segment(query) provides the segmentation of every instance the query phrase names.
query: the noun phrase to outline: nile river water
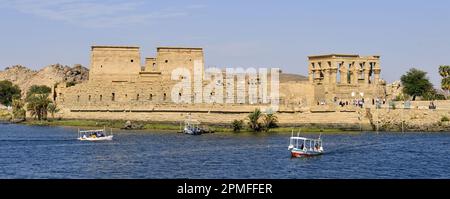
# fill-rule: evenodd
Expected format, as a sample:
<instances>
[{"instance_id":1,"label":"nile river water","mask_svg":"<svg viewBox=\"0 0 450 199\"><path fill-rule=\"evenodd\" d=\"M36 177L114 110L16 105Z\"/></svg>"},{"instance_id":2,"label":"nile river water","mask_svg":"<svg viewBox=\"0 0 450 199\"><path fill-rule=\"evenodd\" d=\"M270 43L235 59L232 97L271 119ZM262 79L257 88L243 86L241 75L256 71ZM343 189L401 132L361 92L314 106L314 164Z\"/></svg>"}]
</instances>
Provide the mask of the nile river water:
<instances>
[{"instance_id":1,"label":"nile river water","mask_svg":"<svg viewBox=\"0 0 450 199\"><path fill-rule=\"evenodd\" d=\"M93 143L76 140L77 129L66 127L35 127L7 124L0 124L0 178L129 178L136 179L184 178L203 179L216 178L285 179L336 178L340 179L357 178L398 178L402 179L417 178L450 178L450 133L339 133L322 135L326 154L315 158L292 159L287 149L290 134L233 134L219 133L196 136L165 132L123 131L114 131L114 141ZM310 137L317 137L317 135L301 134Z\"/></svg>"}]
</instances>

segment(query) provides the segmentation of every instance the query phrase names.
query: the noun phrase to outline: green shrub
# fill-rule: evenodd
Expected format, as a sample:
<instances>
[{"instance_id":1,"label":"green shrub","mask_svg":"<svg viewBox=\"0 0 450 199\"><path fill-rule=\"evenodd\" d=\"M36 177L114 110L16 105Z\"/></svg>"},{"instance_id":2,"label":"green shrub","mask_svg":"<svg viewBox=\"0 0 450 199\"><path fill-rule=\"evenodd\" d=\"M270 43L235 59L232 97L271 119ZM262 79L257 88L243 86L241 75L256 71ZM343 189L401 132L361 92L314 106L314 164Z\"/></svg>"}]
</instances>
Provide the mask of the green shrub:
<instances>
[{"instance_id":1,"label":"green shrub","mask_svg":"<svg viewBox=\"0 0 450 199\"><path fill-rule=\"evenodd\" d=\"M395 110L396 108L396 103L392 101L389 103L391 109Z\"/></svg>"},{"instance_id":2,"label":"green shrub","mask_svg":"<svg viewBox=\"0 0 450 199\"><path fill-rule=\"evenodd\" d=\"M400 94L396 96L394 100L395 101L404 101L408 99L409 97L407 95L403 94Z\"/></svg>"},{"instance_id":3,"label":"green shrub","mask_svg":"<svg viewBox=\"0 0 450 199\"><path fill-rule=\"evenodd\" d=\"M238 132L243 128L243 124L244 124L243 120L234 120L232 123L233 132Z\"/></svg>"},{"instance_id":4,"label":"green shrub","mask_svg":"<svg viewBox=\"0 0 450 199\"><path fill-rule=\"evenodd\" d=\"M2 80L4 81L0 81L0 104L2 104L6 106L10 106L11 105L14 98L19 97L19 99L21 95L21 91L19 87L11 82L7 80Z\"/></svg>"},{"instance_id":5,"label":"green shrub","mask_svg":"<svg viewBox=\"0 0 450 199\"><path fill-rule=\"evenodd\" d=\"M76 85L76 82L72 81L71 82L67 82L66 85L66 87L71 87Z\"/></svg>"},{"instance_id":6,"label":"green shrub","mask_svg":"<svg viewBox=\"0 0 450 199\"><path fill-rule=\"evenodd\" d=\"M433 90L430 90L423 94L423 100L431 101L434 100L444 100L446 99L445 95L438 93L435 89L431 89Z\"/></svg>"}]
</instances>

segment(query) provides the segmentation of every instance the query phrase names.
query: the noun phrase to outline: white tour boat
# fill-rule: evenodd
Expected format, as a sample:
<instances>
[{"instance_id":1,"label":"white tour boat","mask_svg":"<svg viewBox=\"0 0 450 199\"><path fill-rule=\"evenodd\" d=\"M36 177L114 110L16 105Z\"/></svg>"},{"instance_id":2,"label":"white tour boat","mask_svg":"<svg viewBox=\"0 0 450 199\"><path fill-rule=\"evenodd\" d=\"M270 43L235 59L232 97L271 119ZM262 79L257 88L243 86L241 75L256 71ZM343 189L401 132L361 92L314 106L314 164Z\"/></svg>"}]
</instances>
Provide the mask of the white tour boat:
<instances>
[{"instance_id":1,"label":"white tour boat","mask_svg":"<svg viewBox=\"0 0 450 199\"><path fill-rule=\"evenodd\" d=\"M322 144L322 141L320 137L320 135L318 139L313 139L302 137L296 136L298 137L294 137L292 132L292 135L290 139L290 143L288 147L288 149L291 153L292 158L293 157L306 157L322 155L324 152Z\"/></svg>"},{"instance_id":2,"label":"white tour boat","mask_svg":"<svg viewBox=\"0 0 450 199\"><path fill-rule=\"evenodd\" d=\"M113 139L112 130L112 128L109 135L106 134L106 132L105 127L104 129L94 130L84 130L80 131L78 128L78 140L85 141L109 141Z\"/></svg>"}]
</instances>

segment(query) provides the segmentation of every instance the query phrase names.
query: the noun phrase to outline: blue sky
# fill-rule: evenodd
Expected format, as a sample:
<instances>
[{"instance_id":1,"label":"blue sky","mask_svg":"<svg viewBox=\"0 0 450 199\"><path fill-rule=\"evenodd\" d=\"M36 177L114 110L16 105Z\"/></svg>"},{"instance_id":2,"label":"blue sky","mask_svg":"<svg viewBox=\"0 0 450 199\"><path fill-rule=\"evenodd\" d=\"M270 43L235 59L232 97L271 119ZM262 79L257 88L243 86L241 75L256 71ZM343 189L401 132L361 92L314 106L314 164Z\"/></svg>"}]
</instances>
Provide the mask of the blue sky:
<instances>
[{"instance_id":1,"label":"blue sky","mask_svg":"<svg viewBox=\"0 0 450 199\"><path fill-rule=\"evenodd\" d=\"M382 77L389 82L396 80L411 67L416 67L428 72L430 78L436 86L441 81L437 71L439 65L450 64L450 1L446 0L421 1L417 0L379 0L375 1L339 0L296 1L232 0L223 1L189 0L154 1L132 0L115 0L105 1L83 0L34 0L0 0L0 70L11 65L20 64L36 69L55 63L70 65L81 64L88 66L91 45L136 45L141 47L142 57L155 55L156 46L174 46L203 47L205 51L206 66L229 67L280 67L286 72L307 74L307 55L335 53L351 53L363 55L381 55Z\"/></svg>"}]
</instances>

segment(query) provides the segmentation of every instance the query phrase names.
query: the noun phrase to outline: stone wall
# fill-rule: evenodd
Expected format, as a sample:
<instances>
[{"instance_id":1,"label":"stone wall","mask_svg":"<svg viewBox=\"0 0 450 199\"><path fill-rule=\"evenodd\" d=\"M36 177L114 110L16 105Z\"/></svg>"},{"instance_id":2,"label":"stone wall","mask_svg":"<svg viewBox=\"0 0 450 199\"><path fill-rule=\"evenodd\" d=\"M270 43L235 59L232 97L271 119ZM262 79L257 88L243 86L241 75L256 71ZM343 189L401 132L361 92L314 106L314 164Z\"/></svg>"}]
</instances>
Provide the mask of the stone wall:
<instances>
[{"instance_id":1,"label":"stone wall","mask_svg":"<svg viewBox=\"0 0 450 199\"><path fill-rule=\"evenodd\" d=\"M315 93L315 87L307 82L308 81L304 81L300 82L281 82L280 85L280 104L287 106L292 107L292 109L296 109L300 108L309 107L315 105L314 97Z\"/></svg>"},{"instance_id":2,"label":"stone wall","mask_svg":"<svg viewBox=\"0 0 450 199\"><path fill-rule=\"evenodd\" d=\"M223 106L210 107L168 106L157 106L147 109L115 109L103 110L93 109L75 110L63 109L62 112L58 113L57 117L62 117L66 119L86 119L109 120L127 120L169 123L178 124L186 119L188 115L204 124L225 125L229 126L235 120L245 120L248 114L256 108L265 108L256 106L237 106L233 107ZM362 117L362 112L358 111L345 111L330 112L326 111L310 112L297 112L283 108L277 115L280 126L290 126L295 127L308 126L327 127L351 129L359 129L361 125L365 130L370 130L370 121L366 118Z\"/></svg>"},{"instance_id":3,"label":"stone wall","mask_svg":"<svg viewBox=\"0 0 450 199\"><path fill-rule=\"evenodd\" d=\"M204 60L203 55L203 50L200 48L191 48L169 47L158 47L157 50L156 64L158 69L160 70L165 80L170 79L172 71L178 68L182 67L188 69L191 73L193 79L194 65L194 61L199 61L203 65ZM203 73L203 67L202 70L197 72Z\"/></svg>"},{"instance_id":4,"label":"stone wall","mask_svg":"<svg viewBox=\"0 0 450 199\"><path fill-rule=\"evenodd\" d=\"M91 81L96 81L109 82L114 81L121 82L125 81L130 82L130 81L134 82L137 78L140 71L141 71L140 54L139 47L129 47L107 46L93 46L91 52L90 80Z\"/></svg>"},{"instance_id":5,"label":"stone wall","mask_svg":"<svg viewBox=\"0 0 450 199\"><path fill-rule=\"evenodd\" d=\"M450 109L438 109L434 110L426 109L381 109L377 110L373 109L371 110L372 116L372 123L376 129L382 130L387 130L402 131L402 127L404 131L450 131L450 126L448 122L443 122L440 120L444 117L450 118Z\"/></svg>"}]
</instances>

